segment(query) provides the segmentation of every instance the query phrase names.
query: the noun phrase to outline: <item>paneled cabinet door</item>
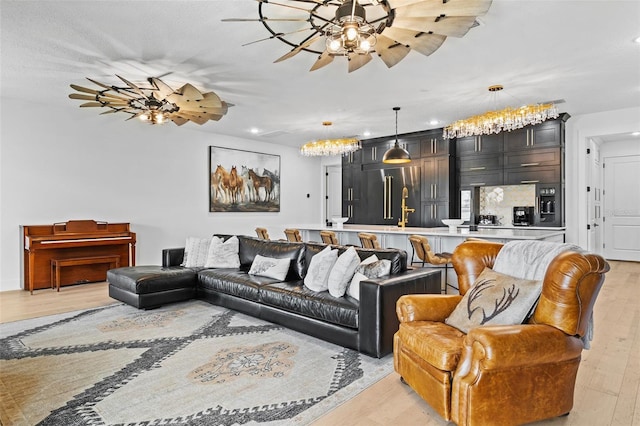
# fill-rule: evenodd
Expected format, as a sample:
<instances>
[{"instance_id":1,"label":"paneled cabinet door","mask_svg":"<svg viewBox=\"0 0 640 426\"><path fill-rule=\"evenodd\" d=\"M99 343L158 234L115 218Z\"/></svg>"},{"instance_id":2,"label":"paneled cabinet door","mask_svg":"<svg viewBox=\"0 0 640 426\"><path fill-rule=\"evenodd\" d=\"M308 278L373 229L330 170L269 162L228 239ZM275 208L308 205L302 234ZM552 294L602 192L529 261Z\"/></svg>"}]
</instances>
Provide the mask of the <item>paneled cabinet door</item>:
<instances>
[{"instance_id":1,"label":"paneled cabinet door","mask_svg":"<svg viewBox=\"0 0 640 426\"><path fill-rule=\"evenodd\" d=\"M449 218L449 202L423 202L421 211L422 221L422 227L437 227L444 226L440 220Z\"/></svg>"},{"instance_id":2,"label":"paneled cabinet door","mask_svg":"<svg viewBox=\"0 0 640 426\"><path fill-rule=\"evenodd\" d=\"M449 192L450 188L449 175L450 168L449 163L451 158L447 155L437 157L427 158L422 160L422 201L449 201Z\"/></svg>"},{"instance_id":3,"label":"paneled cabinet door","mask_svg":"<svg viewBox=\"0 0 640 426\"><path fill-rule=\"evenodd\" d=\"M435 132L431 132L421 139L420 144L420 153L421 157L425 157L449 154L449 150L450 140L442 138L442 131L443 130L439 129Z\"/></svg>"},{"instance_id":4,"label":"paneled cabinet door","mask_svg":"<svg viewBox=\"0 0 640 426\"><path fill-rule=\"evenodd\" d=\"M461 173L459 185L461 188L466 187L493 186L496 185L501 185L505 183L503 179L503 168L493 170L474 172Z\"/></svg>"},{"instance_id":5,"label":"paneled cabinet door","mask_svg":"<svg viewBox=\"0 0 640 426\"><path fill-rule=\"evenodd\" d=\"M504 169L504 181L505 185L520 184L551 183L556 183L561 182L561 170L559 166L536 166L535 167L508 169Z\"/></svg>"},{"instance_id":6,"label":"paneled cabinet door","mask_svg":"<svg viewBox=\"0 0 640 426\"><path fill-rule=\"evenodd\" d=\"M381 163L384 154L392 145L393 147L394 140L383 140L385 141L380 141L368 143L363 144L362 151L362 164L366 164Z\"/></svg>"},{"instance_id":7,"label":"paneled cabinet door","mask_svg":"<svg viewBox=\"0 0 640 426\"><path fill-rule=\"evenodd\" d=\"M556 166L560 167L561 163L561 149L559 148L552 148L532 149L520 151L512 151L504 153L504 168L523 168L541 166Z\"/></svg>"},{"instance_id":8,"label":"paneled cabinet door","mask_svg":"<svg viewBox=\"0 0 640 426\"><path fill-rule=\"evenodd\" d=\"M481 153L503 153L503 133L498 134L473 136L456 139L456 151L458 156L471 155Z\"/></svg>"},{"instance_id":9,"label":"paneled cabinet door","mask_svg":"<svg viewBox=\"0 0 640 426\"><path fill-rule=\"evenodd\" d=\"M512 151L526 149L553 147L557 147L561 146L561 124L559 120L550 121L533 126L529 126L509 132L504 132L504 145L505 151Z\"/></svg>"}]
</instances>

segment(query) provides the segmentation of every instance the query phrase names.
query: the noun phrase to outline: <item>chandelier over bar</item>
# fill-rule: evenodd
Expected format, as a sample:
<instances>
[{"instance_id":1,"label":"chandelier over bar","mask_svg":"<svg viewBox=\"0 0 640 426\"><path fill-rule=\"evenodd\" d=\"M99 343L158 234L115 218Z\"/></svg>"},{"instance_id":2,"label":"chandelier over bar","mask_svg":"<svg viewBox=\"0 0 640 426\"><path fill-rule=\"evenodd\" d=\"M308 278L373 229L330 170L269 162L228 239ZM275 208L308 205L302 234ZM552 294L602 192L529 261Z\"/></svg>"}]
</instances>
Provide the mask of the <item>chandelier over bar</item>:
<instances>
[{"instance_id":1,"label":"chandelier over bar","mask_svg":"<svg viewBox=\"0 0 640 426\"><path fill-rule=\"evenodd\" d=\"M455 122L444 128L442 136L446 139L451 139L472 136L485 135L518 129L522 128L528 125L537 124L541 123L549 119L556 119L559 115L557 107L552 103L545 103L541 104L532 104L519 107L507 107L500 110L490 111L461 120ZM489 92L497 92L504 89L502 85L495 85L488 88Z\"/></svg>"},{"instance_id":2,"label":"chandelier over bar","mask_svg":"<svg viewBox=\"0 0 640 426\"><path fill-rule=\"evenodd\" d=\"M202 125L210 120L218 121L227 113L228 104L220 99L214 92L203 93L192 85L188 83L175 90L158 78L151 77L147 79L148 85L135 84L123 77L117 76L126 86L109 85L87 78L91 82L96 85L99 89L87 88L73 84L69 85L79 93L71 93L68 98L86 101L79 107L97 107L108 108L102 114L121 112L129 114L128 120L136 118L151 124L162 124L168 121L172 121L179 126L189 121Z\"/></svg>"},{"instance_id":3,"label":"chandelier over bar","mask_svg":"<svg viewBox=\"0 0 640 426\"><path fill-rule=\"evenodd\" d=\"M327 138L305 143L300 149L300 153L304 156L327 156L342 155L356 151L361 148L360 141L355 138ZM329 121L326 121L322 123L326 129L333 124Z\"/></svg>"}]
</instances>

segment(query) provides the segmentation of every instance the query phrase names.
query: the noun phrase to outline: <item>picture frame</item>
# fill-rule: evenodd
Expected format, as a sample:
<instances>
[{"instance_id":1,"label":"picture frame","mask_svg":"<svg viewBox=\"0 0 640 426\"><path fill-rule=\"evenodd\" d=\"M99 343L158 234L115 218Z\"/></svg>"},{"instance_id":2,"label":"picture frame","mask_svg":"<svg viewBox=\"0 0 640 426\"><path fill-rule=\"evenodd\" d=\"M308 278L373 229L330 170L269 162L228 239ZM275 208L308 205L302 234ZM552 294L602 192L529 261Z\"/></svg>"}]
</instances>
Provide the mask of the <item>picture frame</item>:
<instances>
[{"instance_id":1,"label":"picture frame","mask_svg":"<svg viewBox=\"0 0 640 426\"><path fill-rule=\"evenodd\" d=\"M279 155L269 154L215 146L209 146L209 212L280 212L280 178L281 164Z\"/></svg>"}]
</instances>

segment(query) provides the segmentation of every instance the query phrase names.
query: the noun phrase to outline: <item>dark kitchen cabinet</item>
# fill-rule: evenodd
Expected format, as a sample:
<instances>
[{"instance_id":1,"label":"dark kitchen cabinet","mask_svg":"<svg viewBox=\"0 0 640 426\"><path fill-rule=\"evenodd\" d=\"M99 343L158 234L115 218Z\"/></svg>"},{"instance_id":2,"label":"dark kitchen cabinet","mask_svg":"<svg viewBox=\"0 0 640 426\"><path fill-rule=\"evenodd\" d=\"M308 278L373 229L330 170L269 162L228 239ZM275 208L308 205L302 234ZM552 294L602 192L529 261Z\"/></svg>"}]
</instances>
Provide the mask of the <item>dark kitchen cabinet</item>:
<instances>
[{"instance_id":1,"label":"dark kitchen cabinet","mask_svg":"<svg viewBox=\"0 0 640 426\"><path fill-rule=\"evenodd\" d=\"M443 227L442 219L450 218L450 202L423 202L421 206L421 227Z\"/></svg>"},{"instance_id":2,"label":"dark kitchen cabinet","mask_svg":"<svg viewBox=\"0 0 640 426\"><path fill-rule=\"evenodd\" d=\"M472 136L456 139L456 151L458 156L485 154L495 153L500 155L503 151L503 133L497 134Z\"/></svg>"},{"instance_id":3,"label":"dark kitchen cabinet","mask_svg":"<svg viewBox=\"0 0 640 426\"><path fill-rule=\"evenodd\" d=\"M519 150L552 147L560 147L563 141L563 135L564 123L561 119L544 122L540 124L519 129L508 132L504 132L504 148L506 152Z\"/></svg>"},{"instance_id":4,"label":"dark kitchen cabinet","mask_svg":"<svg viewBox=\"0 0 640 426\"><path fill-rule=\"evenodd\" d=\"M474 172L461 173L459 177L459 185L461 188L466 187L493 186L505 184L504 183L503 171L501 167L500 169L489 170Z\"/></svg>"},{"instance_id":5,"label":"dark kitchen cabinet","mask_svg":"<svg viewBox=\"0 0 640 426\"><path fill-rule=\"evenodd\" d=\"M524 167L512 169L504 169L504 184L508 185L519 184L550 183L554 183L561 182L561 170L560 166L535 166L531 167Z\"/></svg>"},{"instance_id":6,"label":"dark kitchen cabinet","mask_svg":"<svg viewBox=\"0 0 640 426\"><path fill-rule=\"evenodd\" d=\"M384 153L392 146L394 142L393 140L386 139L381 141L368 142L362 143L362 164L368 164L381 163Z\"/></svg>"},{"instance_id":7,"label":"dark kitchen cabinet","mask_svg":"<svg viewBox=\"0 0 640 426\"><path fill-rule=\"evenodd\" d=\"M466 157L460 157L457 161L457 167L460 174L476 172L486 172L494 170L502 169L503 165L503 155L489 154L491 155L477 155Z\"/></svg>"},{"instance_id":8,"label":"dark kitchen cabinet","mask_svg":"<svg viewBox=\"0 0 640 426\"><path fill-rule=\"evenodd\" d=\"M442 129L436 129L438 130L427 132L420 140L420 157L426 157L444 155L450 154L450 146L452 142L448 139L444 139L442 135Z\"/></svg>"},{"instance_id":9,"label":"dark kitchen cabinet","mask_svg":"<svg viewBox=\"0 0 640 426\"><path fill-rule=\"evenodd\" d=\"M359 223L360 215L361 180L361 175L362 165L352 163L346 157L343 157L342 178L342 216L350 218L349 223Z\"/></svg>"},{"instance_id":10,"label":"dark kitchen cabinet","mask_svg":"<svg viewBox=\"0 0 640 426\"><path fill-rule=\"evenodd\" d=\"M449 156L443 156L428 158L422 160L422 172L423 176L422 183L422 201L449 201L450 195L450 178L451 161Z\"/></svg>"},{"instance_id":11,"label":"dark kitchen cabinet","mask_svg":"<svg viewBox=\"0 0 640 426\"><path fill-rule=\"evenodd\" d=\"M521 168L543 166L560 166L562 153L561 148L548 148L534 149L519 151L509 151L504 153L504 168Z\"/></svg>"}]
</instances>

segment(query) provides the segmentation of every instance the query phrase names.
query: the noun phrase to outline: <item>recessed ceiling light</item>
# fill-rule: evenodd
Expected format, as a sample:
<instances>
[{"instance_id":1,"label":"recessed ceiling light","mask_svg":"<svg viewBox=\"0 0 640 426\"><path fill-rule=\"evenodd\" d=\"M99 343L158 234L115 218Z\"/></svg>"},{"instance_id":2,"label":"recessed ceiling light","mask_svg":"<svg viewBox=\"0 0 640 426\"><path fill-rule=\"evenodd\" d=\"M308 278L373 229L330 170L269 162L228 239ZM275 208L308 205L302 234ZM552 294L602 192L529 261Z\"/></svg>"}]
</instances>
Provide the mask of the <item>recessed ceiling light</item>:
<instances>
[{"instance_id":1,"label":"recessed ceiling light","mask_svg":"<svg viewBox=\"0 0 640 426\"><path fill-rule=\"evenodd\" d=\"M259 129L255 128L251 128L250 131L253 134L255 134L259 133Z\"/></svg>"},{"instance_id":2,"label":"recessed ceiling light","mask_svg":"<svg viewBox=\"0 0 640 426\"><path fill-rule=\"evenodd\" d=\"M364 131L363 134L363 136L367 137L371 135L371 132L369 131Z\"/></svg>"},{"instance_id":3,"label":"recessed ceiling light","mask_svg":"<svg viewBox=\"0 0 640 426\"><path fill-rule=\"evenodd\" d=\"M432 125L436 125L440 122L439 121L434 119L430 121L429 124Z\"/></svg>"},{"instance_id":4,"label":"recessed ceiling light","mask_svg":"<svg viewBox=\"0 0 640 426\"><path fill-rule=\"evenodd\" d=\"M640 44L640 36L636 37L633 41L636 43Z\"/></svg>"},{"instance_id":5,"label":"recessed ceiling light","mask_svg":"<svg viewBox=\"0 0 640 426\"><path fill-rule=\"evenodd\" d=\"M632 132L631 135L634 136L640 136L640 131L635 131L637 132Z\"/></svg>"}]
</instances>

